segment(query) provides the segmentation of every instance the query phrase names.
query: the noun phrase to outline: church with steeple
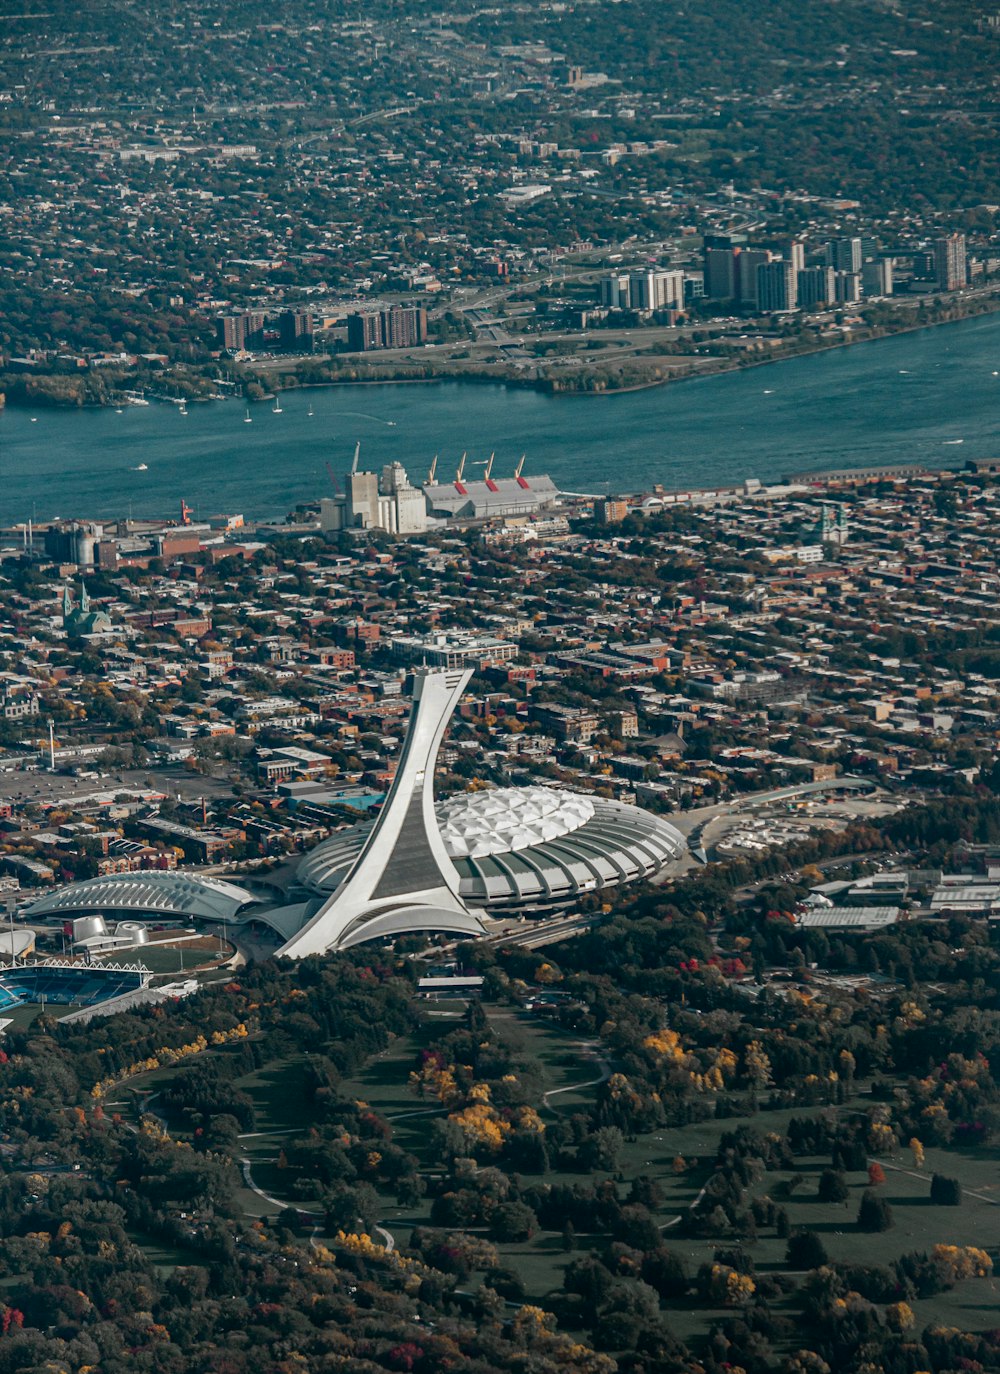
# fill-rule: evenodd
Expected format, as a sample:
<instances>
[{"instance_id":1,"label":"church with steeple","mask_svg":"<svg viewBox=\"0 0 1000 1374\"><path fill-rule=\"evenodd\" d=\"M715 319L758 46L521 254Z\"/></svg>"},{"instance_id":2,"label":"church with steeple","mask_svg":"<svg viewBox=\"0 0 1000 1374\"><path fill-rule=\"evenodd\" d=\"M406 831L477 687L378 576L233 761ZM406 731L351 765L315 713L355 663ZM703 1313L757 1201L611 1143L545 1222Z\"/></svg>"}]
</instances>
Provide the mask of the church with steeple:
<instances>
[{"instance_id":1,"label":"church with steeple","mask_svg":"<svg viewBox=\"0 0 1000 1374\"><path fill-rule=\"evenodd\" d=\"M112 630L112 623L109 616L102 610L93 610L85 584L81 578L79 606L74 607L69 583L64 588L62 608L64 627L68 638L80 638L84 636Z\"/></svg>"}]
</instances>

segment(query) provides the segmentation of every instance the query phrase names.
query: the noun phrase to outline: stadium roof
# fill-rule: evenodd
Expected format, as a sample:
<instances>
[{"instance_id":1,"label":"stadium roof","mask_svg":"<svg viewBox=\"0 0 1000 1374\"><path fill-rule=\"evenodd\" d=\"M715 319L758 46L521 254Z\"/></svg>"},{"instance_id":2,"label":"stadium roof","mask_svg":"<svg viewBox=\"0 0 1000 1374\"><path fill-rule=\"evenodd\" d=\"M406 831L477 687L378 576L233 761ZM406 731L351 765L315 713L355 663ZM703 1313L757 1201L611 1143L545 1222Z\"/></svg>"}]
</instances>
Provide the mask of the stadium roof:
<instances>
[{"instance_id":1,"label":"stadium roof","mask_svg":"<svg viewBox=\"0 0 1000 1374\"><path fill-rule=\"evenodd\" d=\"M545 841L557 839L576 830L594 816L594 804L590 797L566 791L531 786L458 794L437 807L438 819L451 858L492 854L521 850Z\"/></svg>"},{"instance_id":2,"label":"stadium roof","mask_svg":"<svg viewBox=\"0 0 1000 1374\"><path fill-rule=\"evenodd\" d=\"M174 871L151 870L137 873L117 874L81 881L40 897L25 910L24 914L28 919L61 915L72 916L87 912L125 912L216 921L231 921L244 907L261 900L242 887L211 877Z\"/></svg>"}]
</instances>

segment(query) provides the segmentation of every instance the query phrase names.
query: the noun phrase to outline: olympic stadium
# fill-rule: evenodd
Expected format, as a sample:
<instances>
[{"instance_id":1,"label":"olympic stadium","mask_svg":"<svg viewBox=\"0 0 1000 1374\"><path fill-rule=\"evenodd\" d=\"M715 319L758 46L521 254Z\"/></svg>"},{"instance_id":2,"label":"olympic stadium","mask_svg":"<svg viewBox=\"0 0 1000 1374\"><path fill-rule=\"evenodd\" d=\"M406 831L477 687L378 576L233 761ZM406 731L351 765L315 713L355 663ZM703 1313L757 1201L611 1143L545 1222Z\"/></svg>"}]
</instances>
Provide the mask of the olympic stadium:
<instances>
[{"instance_id":1,"label":"olympic stadium","mask_svg":"<svg viewBox=\"0 0 1000 1374\"><path fill-rule=\"evenodd\" d=\"M503 788L460 794L436 805L435 811L445 847L459 877L459 894L465 905L498 915L542 915L569 907L580 894L650 877L686 851L684 837L666 821L637 807L560 789L533 786ZM374 827L365 823L318 845L300 864L296 877L307 893L326 896L336 893Z\"/></svg>"},{"instance_id":2,"label":"olympic stadium","mask_svg":"<svg viewBox=\"0 0 1000 1374\"><path fill-rule=\"evenodd\" d=\"M535 786L482 789L435 802L433 790L434 765L447 724L471 676L471 670L417 668L407 683L413 705L393 784L376 820L362 823L321 843L301 861L284 901L268 901L239 884L189 872L155 872L116 875L78 883L37 900L24 914L29 918L92 914L189 918L231 927L250 923L271 928L282 939L277 955L296 958L417 932L435 932L475 938L487 934L489 917L540 916L569 909L581 895L652 877L687 851L684 836L666 821L635 806L559 788Z\"/></svg>"}]
</instances>

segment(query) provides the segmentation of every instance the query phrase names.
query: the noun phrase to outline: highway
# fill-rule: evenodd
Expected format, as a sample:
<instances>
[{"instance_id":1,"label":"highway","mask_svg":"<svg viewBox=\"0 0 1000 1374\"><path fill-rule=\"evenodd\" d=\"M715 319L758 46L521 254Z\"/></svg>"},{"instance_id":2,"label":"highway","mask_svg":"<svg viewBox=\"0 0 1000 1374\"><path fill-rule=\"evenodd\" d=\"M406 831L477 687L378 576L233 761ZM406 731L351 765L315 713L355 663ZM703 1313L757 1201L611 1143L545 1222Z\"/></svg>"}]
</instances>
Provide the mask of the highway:
<instances>
[{"instance_id":1,"label":"highway","mask_svg":"<svg viewBox=\"0 0 1000 1374\"><path fill-rule=\"evenodd\" d=\"M495 946L516 946L531 949L536 949L588 931L602 918L597 916L561 915L547 920L535 921L514 926L504 925L502 929L487 936L486 942Z\"/></svg>"}]
</instances>

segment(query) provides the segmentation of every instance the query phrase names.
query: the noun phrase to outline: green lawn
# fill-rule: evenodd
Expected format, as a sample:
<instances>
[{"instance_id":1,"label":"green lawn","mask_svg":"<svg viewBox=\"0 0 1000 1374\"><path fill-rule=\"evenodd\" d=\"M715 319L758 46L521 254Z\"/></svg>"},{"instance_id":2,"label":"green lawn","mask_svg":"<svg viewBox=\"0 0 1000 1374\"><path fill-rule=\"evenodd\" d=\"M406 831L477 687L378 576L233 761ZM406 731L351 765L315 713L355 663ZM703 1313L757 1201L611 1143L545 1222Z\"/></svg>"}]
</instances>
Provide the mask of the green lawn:
<instances>
[{"instance_id":1,"label":"green lawn","mask_svg":"<svg viewBox=\"0 0 1000 1374\"><path fill-rule=\"evenodd\" d=\"M928 1150L923 1170L914 1170L908 1150L882 1161L887 1180L880 1190L893 1209L894 1227L875 1236L858 1232L855 1221L867 1174L849 1175L849 1204L821 1204L815 1198L819 1176L828 1158L797 1158L792 1169L767 1174L755 1189L785 1206L793 1228L809 1228L820 1234L831 1260L889 1264L905 1252L930 1250L938 1242L989 1248L1000 1268L1000 1166L991 1151ZM658 1180L664 1195L657 1217L666 1245L685 1257L691 1274L725 1242L685 1238L677 1221L709 1176L722 1134L747 1124L762 1132L786 1130L790 1118L821 1110L801 1107L656 1130L625 1143L619 1179L623 1194L632 1178L645 1174ZM443 1015L426 1007L423 1024L372 1059L341 1089L391 1121L396 1142L417 1156L428 1175L441 1169L432 1124L445 1113L437 1102L416 1096L407 1081L422 1049L432 1047L457 1024L461 1009ZM255 1132L240 1139L258 1187L309 1209L316 1200L293 1198L294 1175L276 1166L283 1141L312 1124L304 1090L308 1056L301 1053L238 1079L238 1086L254 1098L257 1117ZM486 1007L491 1026L521 1057L537 1066L546 1100L539 1109L550 1119L591 1107L602 1064L586 1045L551 1022L502 1007ZM604 1237L578 1235L574 1254L564 1252L561 1232L539 1232L527 1243L498 1246L503 1262L519 1272L531 1299L539 1301L562 1286L563 1270L575 1255L603 1247ZM948 1293L914 1304L918 1330L931 1321L974 1330L998 1325L999 1282L973 1279ZM720 1312L685 1302L664 1305L671 1324L682 1339L697 1341ZM413 1227L429 1222L430 1198L404 1210L386 1193L381 1221L406 1246ZM785 1273L785 1241L766 1231L747 1247L759 1274ZM936 1171L960 1178L965 1196L959 1208L932 1207L929 1200L930 1177ZM238 1204L250 1216L270 1215L275 1208L246 1187L239 1189ZM141 1088L156 1090L177 1071L169 1068L142 1077ZM551 1171L546 1182L594 1182L599 1176ZM864 1095L835 1110L847 1115L872 1105ZM798 1307L794 1294L777 1307L794 1318ZM674 1162L679 1155L687 1165L675 1173ZM792 1178L800 1181L789 1195L786 1186Z\"/></svg>"},{"instance_id":2,"label":"green lawn","mask_svg":"<svg viewBox=\"0 0 1000 1374\"><path fill-rule=\"evenodd\" d=\"M137 956L148 969L155 974L175 974L191 977L195 968L215 960L219 957L217 942L211 942L211 947L206 947L205 937L192 937L191 941L184 943L153 942L136 951Z\"/></svg>"},{"instance_id":3,"label":"green lawn","mask_svg":"<svg viewBox=\"0 0 1000 1374\"><path fill-rule=\"evenodd\" d=\"M131 1241L142 1250L147 1259L151 1263L163 1274L171 1273L174 1269L192 1264L194 1260L192 1254L179 1248L169 1246L141 1232L129 1229L127 1233Z\"/></svg>"}]
</instances>

